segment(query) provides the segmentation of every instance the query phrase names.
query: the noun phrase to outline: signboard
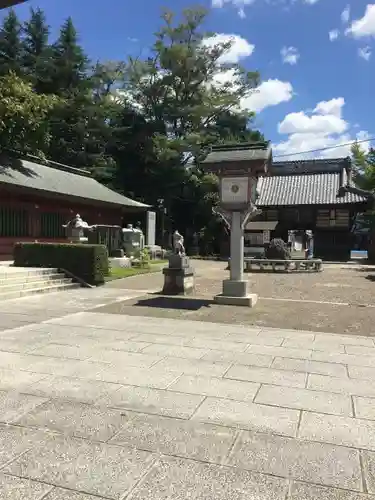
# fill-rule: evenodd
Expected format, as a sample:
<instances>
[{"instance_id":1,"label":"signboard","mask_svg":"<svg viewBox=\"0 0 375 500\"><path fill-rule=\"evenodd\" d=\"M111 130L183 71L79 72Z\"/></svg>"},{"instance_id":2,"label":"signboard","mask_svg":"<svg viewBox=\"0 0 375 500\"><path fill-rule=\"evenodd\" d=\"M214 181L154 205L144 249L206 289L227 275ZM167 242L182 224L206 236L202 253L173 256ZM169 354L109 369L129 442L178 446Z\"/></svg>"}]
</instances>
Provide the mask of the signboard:
<instances>
[{"instance_id":1,"label":"signboard","mask_svg":"<svg viewBox=\"0 0 375 500\"><path fill-rule=\"evenodd\" d=\"M156 212L147 211L146 230L146 245L151 246L155 246L156 228Z\"/></svg>"},{"instance_id":2,"label":"signboard","mask_svg":"<svg viewBox=\"0 0 375 500\"><path fill-rule=\"evenodd\" d=\"M225 177L221 179L221 203L228 205L241 205L246 204L249 200L249 178L245 177Z\"/></svg>"}]
</instances>

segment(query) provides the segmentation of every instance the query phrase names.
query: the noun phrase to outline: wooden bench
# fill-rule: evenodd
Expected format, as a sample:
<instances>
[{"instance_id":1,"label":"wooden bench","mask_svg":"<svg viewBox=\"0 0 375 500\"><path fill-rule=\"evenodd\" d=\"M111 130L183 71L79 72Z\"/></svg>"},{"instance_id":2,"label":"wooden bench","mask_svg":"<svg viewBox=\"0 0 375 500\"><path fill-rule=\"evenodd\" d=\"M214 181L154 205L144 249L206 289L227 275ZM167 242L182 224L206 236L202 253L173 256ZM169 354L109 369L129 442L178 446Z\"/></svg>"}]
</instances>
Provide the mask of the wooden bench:
<instances>
[{"instance_id":1,"label":"wooden bench","mask_svg":"<svg viewBox=\"0 0 375 500\"><path fill-rule=\"evenodd\" d=\"M302 272L321 272L323 269L323 264L321 259L310 259L302 260L298 259L280 260L263 259L249 258L245 258L244 266L246 271L250 272L256 270L260 271Z\"/></svg>"}]
</instances>

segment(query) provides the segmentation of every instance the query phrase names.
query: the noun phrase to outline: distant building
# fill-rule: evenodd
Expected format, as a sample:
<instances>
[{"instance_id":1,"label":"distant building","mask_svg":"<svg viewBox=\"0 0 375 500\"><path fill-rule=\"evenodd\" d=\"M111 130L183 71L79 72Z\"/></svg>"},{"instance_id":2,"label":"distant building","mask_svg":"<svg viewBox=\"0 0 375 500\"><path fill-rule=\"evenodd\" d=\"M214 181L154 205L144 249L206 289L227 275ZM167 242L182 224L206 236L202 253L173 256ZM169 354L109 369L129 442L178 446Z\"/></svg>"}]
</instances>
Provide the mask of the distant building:
<instances>
[{"instance_id":1,"label":"distant building","mask_svg":"<svg viewBox=\"0 0 375 500\"><path fill-rule=\"evenodd\" d=\"M45 164L37 163L34 158L20 158L2 155L0 157L0 260L7 260L12 258L14 242L23 241L63 242L67 240L63 224L72 219L77 213L91 225L98 224L121 225L124 218L131 217L137 212L145 212L148 206L119 194L99 183L86 171L49 161Z\"/></svg>"}]
</instances>

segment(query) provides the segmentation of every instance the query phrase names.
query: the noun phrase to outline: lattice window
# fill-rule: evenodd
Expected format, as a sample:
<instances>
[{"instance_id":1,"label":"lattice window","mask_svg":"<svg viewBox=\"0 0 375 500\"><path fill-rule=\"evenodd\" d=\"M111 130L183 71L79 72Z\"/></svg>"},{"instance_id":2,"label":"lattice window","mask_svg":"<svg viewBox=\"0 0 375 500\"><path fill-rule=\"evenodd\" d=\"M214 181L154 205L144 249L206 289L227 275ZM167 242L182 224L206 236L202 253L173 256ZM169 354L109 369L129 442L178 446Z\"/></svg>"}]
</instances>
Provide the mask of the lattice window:
<instances>
[{"instance_id":1,"label":"lattice window","mask_svg":"<svg viewBox=\"0 0 375 500\"><path fill-rule=\"evenodd\" d=\"M29 227L28 214L26 210L9 208L10 207L0 207L0 237L25 237L29 236Z\"/></svg>"},{"instance_id":2,"label":"lattice window","mask_svg":"<svg viewBox=\"0 0 375 500\"><path fill-rule=\"evenodd\" d=\"M58 213L46 212L41 213L40 226L40 236L47 238L64 238L66 234L65 230L62 226L67 223L66 217Z\"/></svg>"}]
</instances>

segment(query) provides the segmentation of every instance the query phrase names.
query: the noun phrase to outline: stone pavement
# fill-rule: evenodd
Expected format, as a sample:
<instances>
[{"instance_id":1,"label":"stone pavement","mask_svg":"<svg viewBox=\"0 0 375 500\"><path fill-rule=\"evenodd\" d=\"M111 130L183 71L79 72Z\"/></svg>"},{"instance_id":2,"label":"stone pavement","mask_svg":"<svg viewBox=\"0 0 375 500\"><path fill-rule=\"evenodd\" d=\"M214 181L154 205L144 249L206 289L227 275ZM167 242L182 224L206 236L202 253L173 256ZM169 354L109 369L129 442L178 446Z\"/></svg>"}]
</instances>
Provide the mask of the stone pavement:
<instances>
[{"instance_id":1,"label":"stone pavement","mask_svg":"<svg viewBox=\"0 0 375 500\"><path fill-rule=\"evenodd\" d=\"M99 498L119 500L375 500L375 344L373 338L281 330L252 329L244 326L86 312L80 312L0 331L0 500L94 500Z\"/></svg>"}]
</instances>

